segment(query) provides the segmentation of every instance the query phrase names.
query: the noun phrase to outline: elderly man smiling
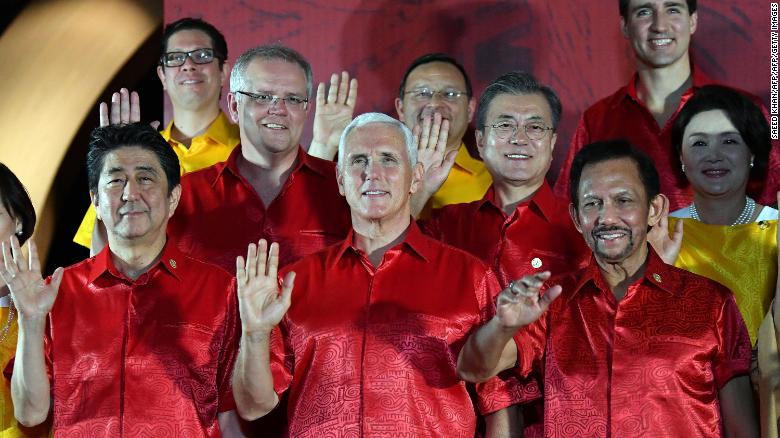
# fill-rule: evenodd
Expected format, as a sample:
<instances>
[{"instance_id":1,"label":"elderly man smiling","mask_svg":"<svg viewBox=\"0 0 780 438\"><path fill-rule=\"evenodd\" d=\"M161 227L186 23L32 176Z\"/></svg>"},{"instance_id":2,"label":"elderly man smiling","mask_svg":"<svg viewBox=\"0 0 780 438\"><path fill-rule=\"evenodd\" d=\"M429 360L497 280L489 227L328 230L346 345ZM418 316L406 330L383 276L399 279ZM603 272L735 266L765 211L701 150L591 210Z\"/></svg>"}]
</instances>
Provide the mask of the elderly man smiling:
<instances>
[{"instance_id":1,"label":"elderly man smiling","mask_svg":"<svg viewBox=\"0 0 780 438\"><path fill-rule=\"evenodd\" d=\"M473 436L476 420L466 385L455 373L456 357L472 327L485 321L491 298L499 286L487 267L473 257L424 236L411 219L410 198L418 189L423 170L416 160L416 148L411 130L398 121L384 114L370 113L357 117L345 130L340 140L337 175L339 188L350 206L353 228L345 241L284 268L280 289L276 273L279 245L260 240L258 247L250 246L246 262L239 256L237 263L242 333L240 352L233 378L240 415L249 419L261 416L273 409L283 393L289 393L290 436L319 437L331 434L362 436Z\"/></svg>"}]
</instances>

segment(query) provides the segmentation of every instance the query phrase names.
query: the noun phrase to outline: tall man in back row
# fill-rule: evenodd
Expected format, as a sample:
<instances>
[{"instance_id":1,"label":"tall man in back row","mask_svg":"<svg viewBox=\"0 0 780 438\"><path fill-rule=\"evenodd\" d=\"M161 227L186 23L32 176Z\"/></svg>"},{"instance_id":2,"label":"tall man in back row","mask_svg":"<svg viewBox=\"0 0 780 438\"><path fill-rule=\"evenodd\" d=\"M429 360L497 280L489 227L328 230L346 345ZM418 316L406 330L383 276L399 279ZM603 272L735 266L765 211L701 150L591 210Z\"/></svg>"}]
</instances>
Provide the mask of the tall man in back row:
<instances>
[{"instance_id":1,"label":"tall man in back row","mask_svg":"<svg viewBox=\"0 0 780 438\"><path fill-rule=\"evenodd\" d=\"M219 104L222 87L230 70L227 44L222 33L211 24L200 19L187 17L169 24L165 27L157 72L164 90L170 99L173 112L172 120L161 133L178 157L182 173L188 173L224 161L239 142L238 128L221 110ZM123 89L112 95L111 109L103 102L100 107L100 126L140 121L140 106L137 93ZM90 206L74 238L74 242L91 249L91 254L97 254L105 244L105 230L100 221L96 221L94 208Z\"/></svg>"},{"instance_id":2,"label":"tall man in back row","mask_svg":"<svg viewBox=\"0 0 780 438\"><path fill-rule=\"evenodd\" d=\"M521 278L502 291L497 301L495 317L470 337L459 359L459 371L466 380L479 381L506 369L514 369L521 376L534 372L544 378L544 434L549 437L589 436L618 437L692 436L711 437L758 437L758 431L749 376L751 353L750 339L731 292L716 282L665 264L647 243L647 227L656 225L667 209L652 160L623 140L588 144L574 158L571 174L571 218L594 254L585 268L549 281L551 285L539 296L550 271Z\"/></svg>"},{"instance_id":3,"label":"tall man in back row","mask_svg":"<svg viewBox=\"0 0 780 438\"><path fill-rule=\"evenodd\" d=\"M686 207L692 202L692 194L687 180L681 169L681 164L671 143L671 129L681 108L698 88L713 82L691 64L689 53L691 38L698 26L697 0L618 0L621 30L634 52L637 72L627 85L587 109L581 119L570 145L567 158L561 169L555 188L557 195L566 196L569 185L569 171L574 156L584 145L595 141L624 138L653 158L660 174L661 191L669 198L671 211ZM780 188L780 149L775 141L771 148L767 176L758 176L749 182L747 194L766 206L775 203L775 194ZM760 106L760 98L750 96Z\"/></svg>"}]
</instances>

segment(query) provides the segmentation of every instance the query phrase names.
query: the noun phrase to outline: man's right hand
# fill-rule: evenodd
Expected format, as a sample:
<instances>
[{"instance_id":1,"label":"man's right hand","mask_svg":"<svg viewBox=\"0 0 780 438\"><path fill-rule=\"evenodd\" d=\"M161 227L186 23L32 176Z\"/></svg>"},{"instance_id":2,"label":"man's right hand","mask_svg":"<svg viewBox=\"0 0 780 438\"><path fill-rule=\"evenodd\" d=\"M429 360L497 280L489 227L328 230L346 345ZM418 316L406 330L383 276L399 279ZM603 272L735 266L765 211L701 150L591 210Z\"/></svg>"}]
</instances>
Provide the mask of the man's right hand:
<instances>
[{"instance_id":1,"label":"man's right hand","mask_svg":"<svg viewBox=\"0 0 780 438\"><path fill-rule=\"evenodd\" d=\"M324 82L319 84L317 90L315 114L313 124L312 141L308 153L313 156L328 160L333 160L337 153L340 137L345 128L352 120L357 98L358 83L356 78L349 80L349 74L343 70L340 76L336 73L332 74L328 91L326 95Z\"/></svg>"},{"instance_id":2,"label":"man's right hand","mask_svg":"<svg viewBox=\"0 0 780 438\"><path fill-rule=\"evenodd\" d=\"M540 295L541 289L545 281L550 278L550 271L525 276L518 280L510 282L509 286L500 293L497 299L495 319L504 330L513 331L530 324L539 319L549 306L561 293L562 289L559 284L548 288L544 294Z\"/></svg>"},{"instance_id":3,"label":"man's right hand","mask_svg":"<svg viewBox=\"0 0 780 438\"><path fill-rule=\"evenodd\" d=\"M110 108L106 102L101 102L99 106L99 121L100 127L111 125L125 124L139 122L141 118L140 115L140 99L138 93L134 91L130 92L125 88L121 88L119 92L112 93ZM149 124L156 130L160 126L160 121L155 121Z\"/></svg>"},{"instance_id":4,"label":"man's right hand","mask_svg":"<svg viewBox=\"0 0 780 438\"><path fill-rule=\"evenodd\" d=\"M29 241L29 259L25 260L16 236L12 236L10 240L2 243L3 265L0 269L0 276L9 288L12 300L20 315L20 320L29 319L43 320L51 310L55 301L60 283L62 279L63 269L59 267L53 274L51 280L48 284L42 278L37 248L34 242Z\"/></svg>"},{"instance_id":5,"label":"man's right hand","mask_svg":"<svg viewBox=\"0 0 780 438\"><path fill-rule=\"evenodd\" d=\"M275 326L279 323L290 306L295 274L291 271L285 276L280 289L277 274L279 255L279 247L277 243L272 243L269 250L266 240L261 239L257 245L249 244L246 261L240 256L236 259L238 297L240 314L242 325L242 332L249 336L254 335L267 336Z\"/></svg>"}]
</instances>

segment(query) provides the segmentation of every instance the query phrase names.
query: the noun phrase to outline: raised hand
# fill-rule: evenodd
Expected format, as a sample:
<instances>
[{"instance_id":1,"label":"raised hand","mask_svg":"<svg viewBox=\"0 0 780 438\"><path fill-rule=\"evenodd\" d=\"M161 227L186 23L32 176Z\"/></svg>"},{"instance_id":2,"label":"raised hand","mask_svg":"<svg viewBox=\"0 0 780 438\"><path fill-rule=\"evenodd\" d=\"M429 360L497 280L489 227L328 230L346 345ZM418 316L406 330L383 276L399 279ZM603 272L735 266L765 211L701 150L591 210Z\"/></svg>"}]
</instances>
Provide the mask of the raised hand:
<instances>
[{"instance_id":1,"label":"raised hand","mask_svg":"<svg viewBox=\"0 0 780 438\"><path fill-rule=\"evenodd\" d=\"M44 280L40 271L40 263L36 245L31 240L28 246L29 252L29 259L25 260L16 236L12 236L10 240L2 242L3 265L0 269L0 276L9 287L10 293L21 319L30 318L36 318L41 319L49 313L54 304L62 278L63 268L58 268L53 274L49 285Z\"/></svg>"},{"instance_id":2,"label":"raised hand","mask_svg":"<svg viewBox=\"0 0 780 438\"><path fill-rule=\"evenodd\" d=\"M277 243L272 243L269 250L266 240L261 239L257 245L249 244L246 261L240 255L236 260L238 296L239 306L243 333L267 335L281 320L291 304L291 296L294 283L295 273L290 271L284 278L281 289L278 282L277 273L279 258L279 247Z\"/></svg>"},{"instance_id":3,"label":"raised hand","mask_svg":"<svg viewBox=\"0 0 780 438\"><path fill-rule=\"evenodd\" d=\"M497 299L496 310L496 318L503 328L514 330L530 324L539 319L553 301L561 294L562 288L558 285L548 288L544 294L540 296L540 290L546 280L550 278L550 271L525 276L518 280L510 282L509 286L500 293Z\"/></svg>"},{"instance_id":4,"label":"raised hand","mask_svg":"<svg viewBox=\"0 0 780 438\"><path fill-rule=\"evenodd\" d=\"M138 93L134 91L130 92L125 88L121 88L119 92L112 93L110 109L106 102L99 103L99 123L101 127L112 125L134 123L140 121L140 99ZM155 121L149 124L156 130L159 126L159 121Z\"/></svg>"},{"instance_id":5,"label":"raised hand","mask_svg":"<svg viewBox=\"0 0 780 438\"><path fill-rule=\"evenodd\" d=\"M669 235L668 227L669 205L667 202L659 222L651 228L647 235L647 240L656 252L667 265L674 265L681 249L683 237L683 221L678 219L672 236Z\"/></svg>"},{"instance_id":6,"label":"raised hand","mask_svg":"<svg viewBox=\"0 0 780 438\"><path fill-rule=\"evenodd\" d=\"M439 113L434 113L433 118L426 116L423 120L422 125L416 125L413 130L418 146L418 161L424 165L424 187L427 193L431 195L439 189L446 179L453 165L457 151L452 151L445 156L449 127L449 121L442 118Z\"/></svg>"},{"instance_id":7,"label":"raised hand","mask_svg":"<svg viewBox=\"0 0 780 438\"><path fill-rule=\"evenodd\" d=\"M316 106L313 127L313 136L311 145L309 149L309 154L323 159L332 160L336 155L341 134L352 120L357 98L358 83L356 78L349 80L349 74L343 70L340 76L336 73L332 74L330 81L330 86L326 95L324 82L318 85L316 100Z\"/></svg>"}]
</instances>

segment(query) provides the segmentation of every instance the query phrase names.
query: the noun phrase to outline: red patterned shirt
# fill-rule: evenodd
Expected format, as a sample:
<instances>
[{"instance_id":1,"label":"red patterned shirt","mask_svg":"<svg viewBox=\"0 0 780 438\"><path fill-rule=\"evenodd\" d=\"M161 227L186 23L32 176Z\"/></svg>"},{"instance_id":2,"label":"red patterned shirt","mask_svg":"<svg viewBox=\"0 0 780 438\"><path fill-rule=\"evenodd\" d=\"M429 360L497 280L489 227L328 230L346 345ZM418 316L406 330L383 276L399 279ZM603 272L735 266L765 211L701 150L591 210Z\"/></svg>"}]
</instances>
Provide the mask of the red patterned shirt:
<instances>
[{"instance_id":1,"label":"red patterned shirt","mask_svg":"<svg viewBox=\"0 0 780 438\"><path fill-rule=\"evenodd\" d=\"M693 68L692 79L692 87L683 93L677 109L663 127L659 126L652 114L637 96L636 84L638 80L638 75L634 76L629 83L613 94L599 101L585 111L577 127L555 185L555 192L560 196L569 198L569 175L572 162L576 153L589 143L602 140L625 139L650 156L654 161L660 177L661 191L670 199L670 212L685 207L692 203L692 191L688 182L681 170L681 164L671 140L672 127L682 107L698 89L703 86L715 83L697 70ZM774 205L776 201L776 194L780 187L780 148L774 139L769 156L767 176L760 180L753 179L749 182L748 194L764 205ZM745 93L759 106L768 118L768 113L759 98Z\"/></svg>"},{"instance_id":2,"label":"red patterned shirt","mask_svg":"<svg viewBox=\"0 0 780 438\"><path fill-rule=\"evenodd\" d=\"M236 256L245 255L249 244L263 239L280 244L280 265L283 266L344 239L351 226L350 212L345 200L338 192L334 163L311 156L299 148L297 165L288 177L280 192L269 206L265 206L251 184L239 173L236 161L242 149L240 144L225 162L182 176L182 197L174 215L169 222L168 233L182 252L195 258L216 264L234 273Z\"/></svg>"},{"instance_id":3,"label":"red patterned shirt","mask_svg":"<svg viewBox=\"0 0 780 438\"><path fill-rule=\"evenodd\" d=\"M499 289L492 272L474 257L423 235L413 222L403 242L387 251L379 268L374 268L365 254L354 246L352 232L342 244L305 258L285 269L297 273L291 306L273 338L271 361L275 390L289 395L288 411L290 437L356 436L385 437L465 437L475 435L475 410L464 383L456 374L457 356L471 331L485 321L491 308L490 299Z\"/></svg>"},{"instance_id":4,"label":"red patterned shirt","mask_svg":"<svg viewBox=\"0 0 780 438\"><path fill-rule=\"evenodd\" d=\"M563 293L539 321L519 331L515 337L518 349L518 373L523 375L533 371L544 376L545 420L545 436L552 437L588 436L615 437L721 437L722 431L718 392L732 377L749 373L751 346L747 331L731 292L716 282L665 264L651 249L644 276L631 286L619 303L603 278L594 258L580 273L550 280L548 284L562 284Z\"/></svg>"},{"instance_id":5,"label":"red patterned shirt","mask_svg":"<svg viewBox=\"0 0 780 438\"><path fill-rule=\"evenodd\" d=\"M222 269L186 257L168 242L158 262L136 280L129 279L118 271L111 260L108 246L96 256L65 269L57 299L50 314L46 346L52 385L55 432L64 436L169 436L220 437L217 413L234 409L230 378L237 350L238 329L235 284L231 276Z\"/></svg>"}]
</instances>

